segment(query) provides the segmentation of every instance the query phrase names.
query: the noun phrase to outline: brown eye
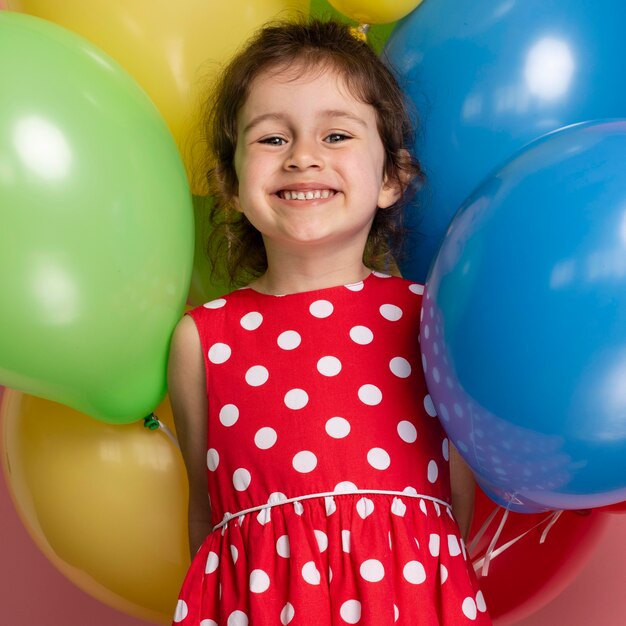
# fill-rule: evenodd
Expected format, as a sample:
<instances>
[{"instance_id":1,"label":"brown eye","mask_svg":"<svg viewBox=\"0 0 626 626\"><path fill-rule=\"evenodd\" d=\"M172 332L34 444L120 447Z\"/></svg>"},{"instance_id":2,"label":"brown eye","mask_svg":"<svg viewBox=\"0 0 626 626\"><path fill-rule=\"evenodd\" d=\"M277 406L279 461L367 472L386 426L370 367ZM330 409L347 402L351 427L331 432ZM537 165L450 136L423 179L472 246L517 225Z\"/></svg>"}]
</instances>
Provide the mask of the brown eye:
<instances>
[{"instance_id":1,"label":"brown eye","mask_svg":"<svg viewBox=\"0 0 626 626\"><path fill-rule=\"evenodd\" d=\"M325 142L330 143L337 143L350 139L351 137L345 134L341 133L330 133L324 140Z\"/></svg>"},{"instance_id":2,"label":"brown eye","mask_svg":"<svg viewBox=\"0 0 626 626\"><path fill-rule=\"evenodd\" d=\"M259 141L259 143L278 146L283 145L287 142L284 138L276 136L273 136L271 137L264 138Z\"/></svg>"}]
</instances>

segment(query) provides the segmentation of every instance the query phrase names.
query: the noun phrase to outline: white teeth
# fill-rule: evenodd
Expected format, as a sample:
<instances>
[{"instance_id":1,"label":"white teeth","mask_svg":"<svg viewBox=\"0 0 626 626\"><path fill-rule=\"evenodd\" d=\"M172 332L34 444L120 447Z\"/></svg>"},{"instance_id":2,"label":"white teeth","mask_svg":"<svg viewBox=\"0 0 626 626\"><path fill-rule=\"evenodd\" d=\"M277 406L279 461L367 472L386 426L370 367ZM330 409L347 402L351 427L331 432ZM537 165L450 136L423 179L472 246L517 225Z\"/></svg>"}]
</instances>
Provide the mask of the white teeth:
<instances>
[{"instance_id":1,"label":"white teeth","mask_svg":"<svg viewBox=\"0 0 626 626\"><path fill-rule=\"evenodd\" d=\"M309 190L305 191L285 190L279 193L284 200L301 200L324 199L331 197L335 192L329 189L325 189L321 190Z\"/></svg>"}]
</instances>

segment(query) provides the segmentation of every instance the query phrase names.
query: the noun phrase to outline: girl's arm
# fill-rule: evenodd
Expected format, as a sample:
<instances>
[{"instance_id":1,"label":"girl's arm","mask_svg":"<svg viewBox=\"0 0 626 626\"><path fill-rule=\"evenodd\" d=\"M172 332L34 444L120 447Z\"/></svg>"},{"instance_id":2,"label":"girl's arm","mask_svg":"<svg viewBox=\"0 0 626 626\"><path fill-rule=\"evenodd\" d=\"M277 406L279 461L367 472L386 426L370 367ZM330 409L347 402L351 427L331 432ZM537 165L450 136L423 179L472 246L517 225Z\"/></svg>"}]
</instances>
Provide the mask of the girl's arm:
<instances>
[{"instance_id":1,"label":"girl's arm","mask_svg":"<svg viewBox=\"0 0 626 626\"><path fill-rule=\"evenodd\" d=\"M169 393L177 435L187 472L189 487L188 523L190 551L192 559L211 529L208 492L206 458L207 448L207 403L205 369L200 339L194 322L190 316L184 316L177 325L174 331L171 343L167 374Z\"/></svg>"},{"instance_id":2,"label":"girl's arm","mask_svg":"<svg viewBox=\"0 0 626 626\"><path fill-rule=\"evenodd\" d=\"M467 541L473 516L475 487L475 481L472 471L462 458L454 446L450 443L450 470L452 494L452 507L456 518L460 528L463 539Z\"/></svg>"}]
</instances>

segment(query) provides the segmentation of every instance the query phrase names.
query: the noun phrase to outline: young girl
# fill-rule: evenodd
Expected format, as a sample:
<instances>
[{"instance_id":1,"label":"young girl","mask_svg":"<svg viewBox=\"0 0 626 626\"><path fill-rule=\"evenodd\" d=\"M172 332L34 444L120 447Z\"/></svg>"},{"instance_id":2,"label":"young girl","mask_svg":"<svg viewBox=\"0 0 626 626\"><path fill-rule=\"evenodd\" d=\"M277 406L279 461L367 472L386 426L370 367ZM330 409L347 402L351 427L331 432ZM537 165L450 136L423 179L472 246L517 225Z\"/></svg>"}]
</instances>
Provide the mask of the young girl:
<instances>
[{"instance_id":1,"label":"young girl","mask_svg":"<svg viewBox=\"0 0 626 626\"><path fill-rule=\"evenodd\" d=\"M220 195L222 254L234 278L251 281L246 287L195 309L178 324L172 342L169 372L170 395L190 483L189 530L193 561L181 592L173 623L184 626L341 625L490 624L451 506L465 530L469 526L473 486L461 464L454 463L452 496L448 463L452 450L439 423L423 377L418 339L422 286L372 270L390 265L388 243L398 231L401 196L419 175L418 163L409 156L410 124L397 83L370 48L340 24L315 22L267 27L229 64L217 90L210 127Z\"/></svg>"}]
</instances>

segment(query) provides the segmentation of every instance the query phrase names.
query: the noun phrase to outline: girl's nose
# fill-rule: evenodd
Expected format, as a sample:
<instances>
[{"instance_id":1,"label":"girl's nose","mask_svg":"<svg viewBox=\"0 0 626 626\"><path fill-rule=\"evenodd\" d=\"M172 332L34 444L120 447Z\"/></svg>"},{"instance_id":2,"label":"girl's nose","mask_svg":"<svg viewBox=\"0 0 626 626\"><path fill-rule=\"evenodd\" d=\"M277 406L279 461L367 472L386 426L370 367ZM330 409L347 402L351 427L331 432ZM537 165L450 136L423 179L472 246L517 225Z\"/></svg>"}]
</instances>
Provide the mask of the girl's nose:
<instances>
[{"instance_id":1,"label":"girl's nose","mask_svg":"<svg viewBox=\"0 0 626 626\"><path fill-rule=\"evenodd\" d=\"M285 164L285 168L291 171L312 168L320 169L323 165L323 160L320 152L320 148L313 140L294 139L291 145L291 149L286 157Z\"/></svg>"}]
</instances>

